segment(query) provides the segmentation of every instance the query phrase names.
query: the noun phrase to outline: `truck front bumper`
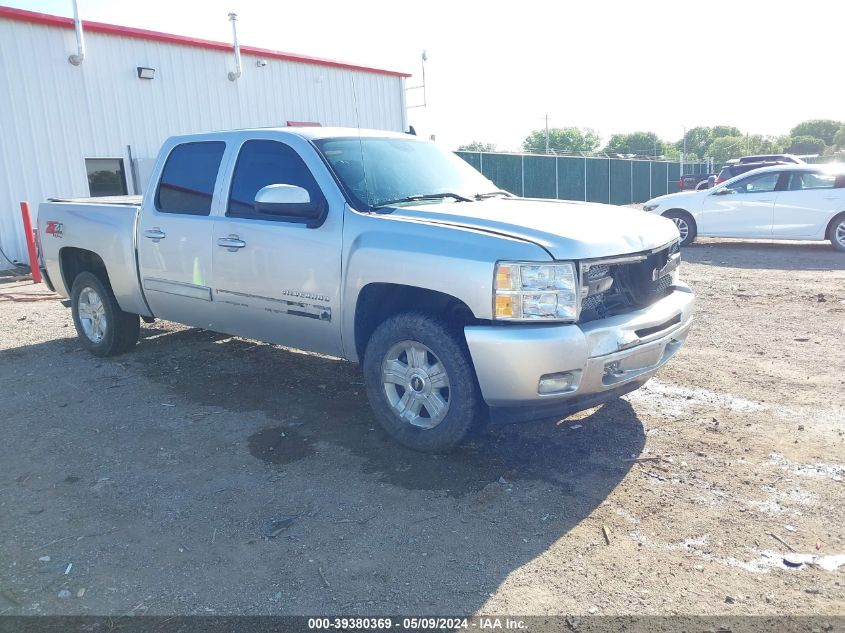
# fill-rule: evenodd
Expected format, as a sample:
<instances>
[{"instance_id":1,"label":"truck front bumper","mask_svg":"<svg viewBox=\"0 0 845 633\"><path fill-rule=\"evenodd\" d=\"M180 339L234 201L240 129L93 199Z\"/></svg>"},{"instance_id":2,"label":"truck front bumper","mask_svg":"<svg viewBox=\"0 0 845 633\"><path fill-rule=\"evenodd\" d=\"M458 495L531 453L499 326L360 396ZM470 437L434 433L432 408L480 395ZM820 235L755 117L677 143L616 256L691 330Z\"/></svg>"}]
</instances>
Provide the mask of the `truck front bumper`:
<instances>
[{"instance_id":1,"label":"truck front bumper","mask_svg":"<svg viewBox=\"0 0 845 633\"><path fill-rule=\"evenodd\" d=\"M581 324L547 324L466 326L465 334L484 400L489 405L492 422L511 422L565 416L615 398L641 386L680 349L688 334L693 319L694 297L688 286L678 283L669 295L645 309ZM540 393L540 381L555 376L569 384L556 393Z\"/></svg>"}]
</instances>

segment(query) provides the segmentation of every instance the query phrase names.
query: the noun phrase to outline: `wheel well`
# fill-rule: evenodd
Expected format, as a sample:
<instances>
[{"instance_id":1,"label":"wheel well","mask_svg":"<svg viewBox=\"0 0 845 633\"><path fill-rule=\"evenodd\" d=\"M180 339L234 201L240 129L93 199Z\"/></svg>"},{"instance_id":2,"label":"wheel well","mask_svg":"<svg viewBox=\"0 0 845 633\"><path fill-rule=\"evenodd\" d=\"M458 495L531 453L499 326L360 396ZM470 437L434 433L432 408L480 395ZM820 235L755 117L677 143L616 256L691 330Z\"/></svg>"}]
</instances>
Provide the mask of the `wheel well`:
<instances>
[{"instance_id":1,"label":"wheel well","mask_svg":"<svg viewBox=\"0 0 845 633\"><path fill-rule=\"evenodd\" d=\"M436 291L398 284L382 283L372 283L363 288L358 297L355 314L355 339L356 351L359 359L363 358L363 354L370 337L378 325L388 318L401 312L416 311L432 313L456 328L461 328L476 321L472 312L465 303L453 296Z\"/></svg>"},{"instance_id":2,"label":"wheel well","mask_svg":"<svg viewBox=\"0 0 845 633\"><path fill-rule=\"evenodd\" d=\"M92 251L71 247L65 247L60 252L60 266L65 285L69 293L76 277L83 272L89 272L95 275L106 285L110 288L110 283L107 271L104 263L101 257Z\"/></svg>"},{"instance_id":3,"label":"wheel well","mask_svg":"<svg viewBox=\"0 0 845 633\"><path fill-rule=\"evenodd\" d=\"M825 236L828 240L834 236L832 234L834 226L842 219L845 218L845 212L841 212L833 217L828 224L825 231Z\"/></svg>"}]
</instances>

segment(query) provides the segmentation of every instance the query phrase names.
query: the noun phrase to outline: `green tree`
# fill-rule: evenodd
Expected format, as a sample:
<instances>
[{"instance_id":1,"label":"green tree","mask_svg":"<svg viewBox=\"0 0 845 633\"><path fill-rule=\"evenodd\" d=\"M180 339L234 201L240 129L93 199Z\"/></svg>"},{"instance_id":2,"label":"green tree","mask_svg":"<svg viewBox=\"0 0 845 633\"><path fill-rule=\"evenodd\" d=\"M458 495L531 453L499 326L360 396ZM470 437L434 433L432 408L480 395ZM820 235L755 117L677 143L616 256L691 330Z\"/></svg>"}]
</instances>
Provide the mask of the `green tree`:
<instances>
[{"instance_id":1,"label":"green tree","mask_svg":"<svg viewBox=\"0 0 845 633\"><path fill-rule=\"evenodd\" d=\"M496 152L496 144L491 143L487 143L479 141L472 141L471 143L465 144L459 146L457 151L487 152Z\"/></svg>"},{"instance_id":2,"label":"green tree","mask_svg":"<svg viewBox=\"0 0 845 633\"><path fill-rule=\"evenodd\" d=\"M708 151L709 147L715 139L725 137L735 137L742 136L741 132L738 128L731 126L720 125L711 127L700 126L689 129L686 133L686 150L688 158L704 158L709 156ZM679 153L684 150L684 137L674 144Z\"/></svg>"},{"instance_id":3,"label":"green tree","mask_svg":"<svg viewBox=\"0 0 845 633\"><path fill-rule=\"evenodd\" d=\"M716 163L723 163L732 158L740 157L746 153L746 137L742 136L725 136L714 139L712 143L708 146L707 155L713 158Z\"/></svg>"},{"instance_id":4,"label":"green tree","mask_svg":"<svg viewBox=\"0 0 845 633\"><path fill-rule=\"evenodd\" d=\"M651 156L656 156L663 155L666 150L666 143L660 140L655 133L639 131L625 134L615 134L611 136L604 150L606 153L621 154L635 154Z\"/></svg>"},{"instance_id":5,"label":"green tree","mask_svg":"<svg viewBox=\"0 0 845 633\"><path fill-rule=\"evenodd\" d=\"M789 153L798 154L822 154L827 146L823 140L809 135L798 135L792 137L790 146L786 149ZM833 135L831 135L831 142L833 142Z\"/></svg>"},{"instance_id":6,"label":"green tree","mask_svg":"<svg viewBox=\"0 0 845 633\"><path fill-rule=\"evenodd\" d=\"M563 127L563 128L549 128L549 149L559 152L594 152L599 147L601 140L600 134L589 128ZM523 150L530 152L544 152L546 147L546 129L539 129L532 132L523 142Z\"/></svg>"},{"instance_id":7,"label":"green tree","mask_svg":"<svg viewBox=\"0 0 845 633\"><path fill-rule=\"evenodd\" d=\"M825 145L832 145L834 142L834 137L844 122L827 119L813 119L804 121L795 126L790 132L791 137L811 137L823 141Z\"/></svg>"},{"instance_id":8,"label":"green tree","mask_svg":"<svg viewBox=\"0 0 845 633\"><path fill-rule=\"evenodd\" d=\"M721 125L712 127L714 139L719 138L731 136L735 137L738 136L742 136L742 132L737 128L733 126L728 126Z\"/></svg>"},{"instance_id":9,"label":"green tree","mask_svg":"<svg viewBox=\"0 0 845 633\"><path fill-rule=\"evenodd\" d=\"M843 124L838 130L833 139L833 143L834 147L838 150L845 150L845 124Z\"/></svg>"}]
</instances>

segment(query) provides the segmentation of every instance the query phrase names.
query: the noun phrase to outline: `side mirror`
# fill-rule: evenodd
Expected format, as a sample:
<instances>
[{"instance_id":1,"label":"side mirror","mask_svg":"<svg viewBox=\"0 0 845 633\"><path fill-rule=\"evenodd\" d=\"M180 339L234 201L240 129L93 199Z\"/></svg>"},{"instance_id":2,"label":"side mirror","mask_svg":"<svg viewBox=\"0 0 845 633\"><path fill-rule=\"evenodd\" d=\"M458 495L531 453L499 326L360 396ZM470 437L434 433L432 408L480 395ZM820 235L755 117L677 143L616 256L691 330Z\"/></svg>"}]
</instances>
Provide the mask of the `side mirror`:
<instances>
[{"instance_id":1,"label":"side mirror","mask_svg":"<svg viewBox=\"0 0 845 633\"><path fill-rule=\"evenodd\" d=\"M712 195L726 195L735 194L736 192L735 190L728 188L724 188L714 191Z\"/></svg>"},{"instance_id":2,"label":"side mirror","mask_svg":"<svg viewBox=\"0 0 845 633\"><path fill-rule=\"evenodd\" d=\"M326 214L326 204L320 201L312 202L308 191L302 187L286 184L271 184L260 189L255 195L254 206L256 213L267 216L272 216L275 220L306 224L310 229L322 224Z\"/></svg>"}]
</instances>

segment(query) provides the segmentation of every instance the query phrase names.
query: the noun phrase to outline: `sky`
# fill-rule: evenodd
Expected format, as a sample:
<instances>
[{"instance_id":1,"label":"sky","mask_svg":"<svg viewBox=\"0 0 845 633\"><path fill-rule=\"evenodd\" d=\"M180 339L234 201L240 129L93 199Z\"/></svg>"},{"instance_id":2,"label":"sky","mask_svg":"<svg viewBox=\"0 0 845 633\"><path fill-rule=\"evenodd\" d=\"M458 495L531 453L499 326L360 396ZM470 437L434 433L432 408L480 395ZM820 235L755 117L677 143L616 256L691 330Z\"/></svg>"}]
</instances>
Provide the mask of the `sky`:
<instances>
[{"instance_id":1,"label":"sky","mask_svg":"<svg viewBox=\"0 0 845 633\"><path fill-rule=\"evenodd\" d=\"M840 0L804 0L797 4L754 0L714 3L614 0L565 1L379 0L272 2L261 0L78 0L82 18L221 41L232 40L228 12L238 13L239 43L414 73L407 86L420 84L421 52L426 50L426 107L409 108L409 121L420 132L451 148L474 140L495 143L500 150L517 149L531 130L544 128L546 114L552 127L593 127L606 141L612 133L646 130L672 142L682 137L683 129L701 125L734 125L751 134L785 135L799 121L812 118L845 119L845 85L843 81L842 26L845 22L845 3ZM72 0L0 0L4 5L71 17ZM408 106L422 103L421 90L408 90Z\"/></svg>"}]
</instances>

